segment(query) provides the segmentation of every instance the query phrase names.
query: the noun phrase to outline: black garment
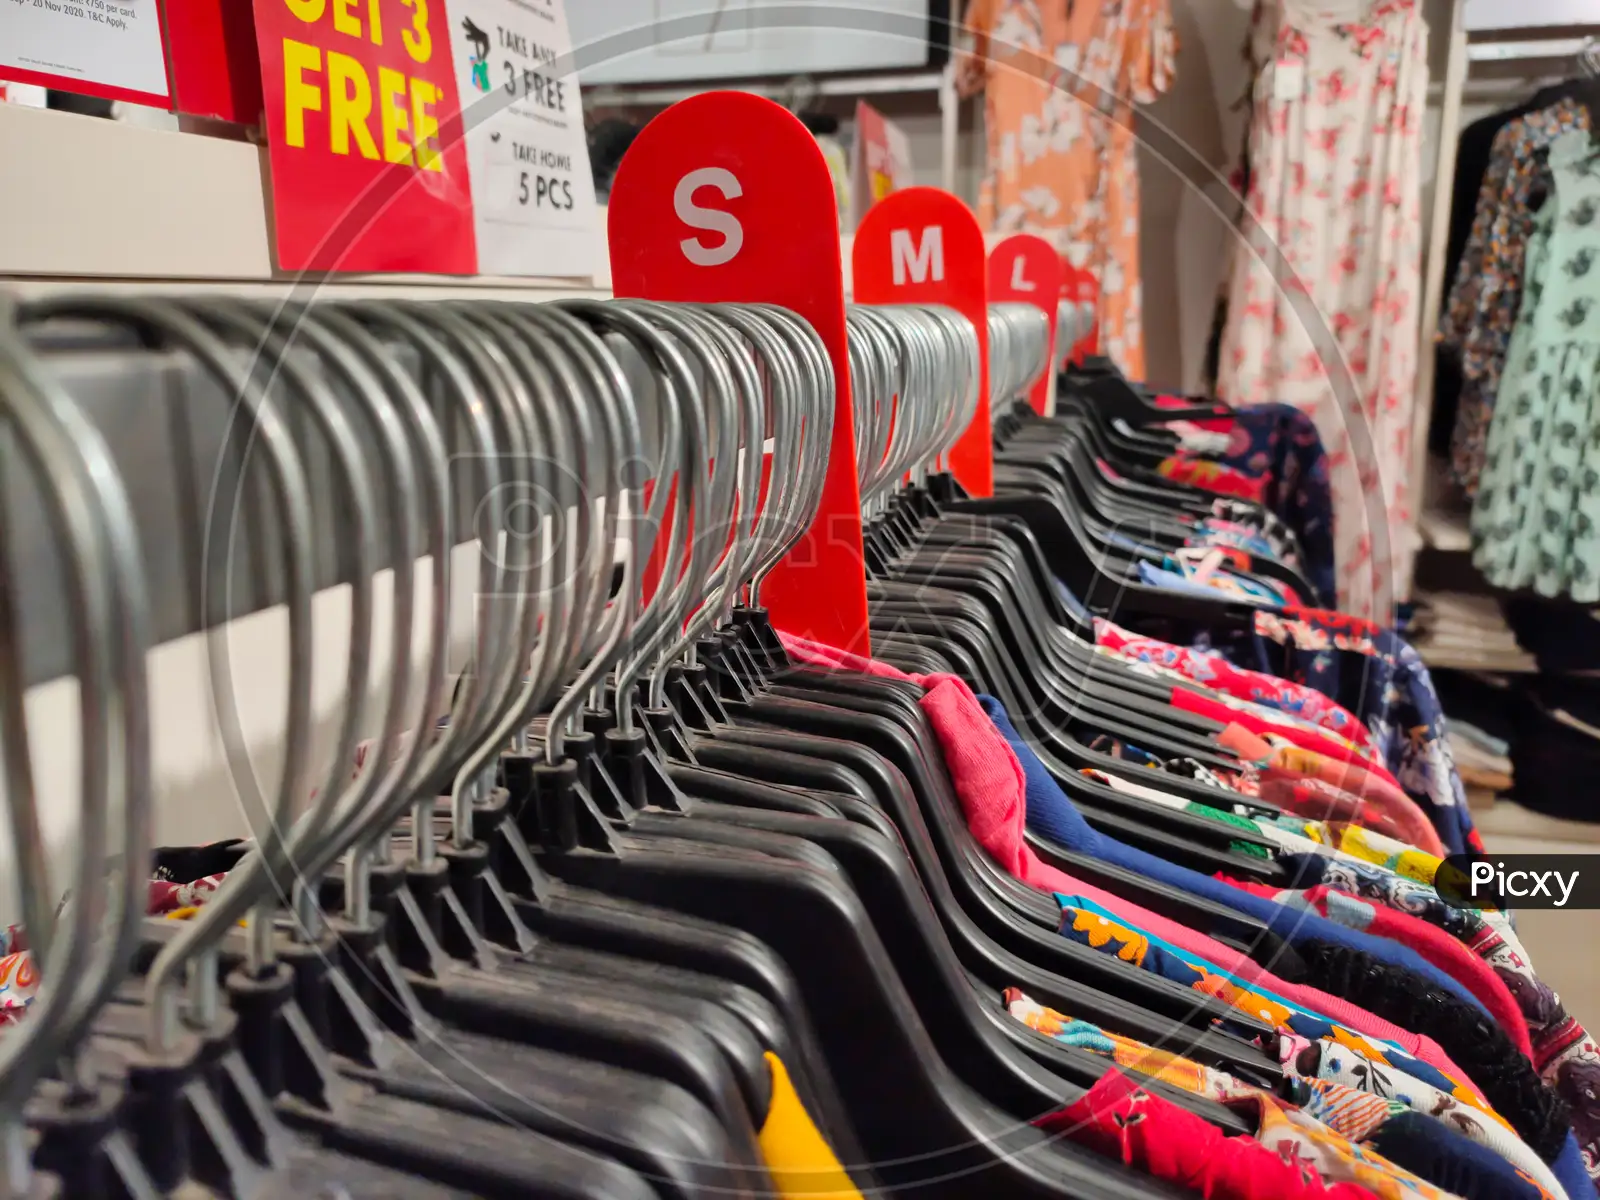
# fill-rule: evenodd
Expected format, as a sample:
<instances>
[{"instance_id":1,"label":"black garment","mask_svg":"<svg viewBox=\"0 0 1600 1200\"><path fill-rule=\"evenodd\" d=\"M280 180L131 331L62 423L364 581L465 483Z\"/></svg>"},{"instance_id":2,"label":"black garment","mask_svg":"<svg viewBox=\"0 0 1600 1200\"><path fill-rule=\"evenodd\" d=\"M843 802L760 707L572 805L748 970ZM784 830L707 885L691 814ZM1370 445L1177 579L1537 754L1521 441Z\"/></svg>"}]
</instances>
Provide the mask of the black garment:
<instances>
[{"instance_id":1,"label":"black garment","mask_svg":"<svg viewBox=\"0 0 1600 1200\"><path fill-rule=\"evenodd\" d=\"M1575 604L1569 600L1553 600L1531 595L1517 595L1507 600L1503 606L1508 623L1521 647L1536 657L1541 671L1554 674L1600 670L1600 609Z\"/></svg>"},{"instance_id":2,"label":"black garment","mask_svg":"<svg viewBox=\"0 0 1600 1200\"><path fill-rule=\"evenodd\" d=\"M1441 313L1446 310L1476 214L1479 195L1497 134L1512 121L1555 101L1532 102L1479 119L1466 127L1461 133L1458 146L1444 272L1444 291ZM1457 348L1439 342L1436 346L1435 396L1429 435L1429 447L1435 454L1448 454L1463 381Z\"/></svg>"},{"instance_id":3,"label":"black garment","mask_svg":"<svg viewBox=\"0 0 1600 1200\"><path fill-rule=\"evenodd\" d=\"M1362 951L1316 940L1300 940L1296 944L1308 966L1314 986L1350 1002L1402 1028L1431 1037L1478 1087L1492 1108L1499 1113L1538 1156L1549 1164L1560 1154L1571 1125L1567 1107L1554 1092L1546 1088L1523 1055L1493 1020L1474 1006L1438 988L1415 973L1381 961Z\"/></svg>"},{"instance_id":4,"label":"black garment","mask_svg":"<svg viewBox=\"0 0 1600 1200\"><path fill-rule=\"evenodd\" d=\"M1587 782L1600 773L1600 679L1542 677L1527 684L1517 711L1517 727L1510 744L1514 783L1512 796L1518 804L1531 810L1567 820L1600 822L1600 805Z\"/></svg>"}]
</instances>

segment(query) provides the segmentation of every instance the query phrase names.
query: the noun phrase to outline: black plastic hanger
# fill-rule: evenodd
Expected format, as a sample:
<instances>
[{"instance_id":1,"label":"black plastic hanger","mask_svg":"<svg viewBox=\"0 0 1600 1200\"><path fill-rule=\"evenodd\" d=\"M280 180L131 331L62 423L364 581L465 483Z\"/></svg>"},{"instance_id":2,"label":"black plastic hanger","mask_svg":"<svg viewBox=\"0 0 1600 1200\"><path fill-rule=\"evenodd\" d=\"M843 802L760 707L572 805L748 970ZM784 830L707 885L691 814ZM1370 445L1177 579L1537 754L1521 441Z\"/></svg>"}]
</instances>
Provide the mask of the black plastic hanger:
<instances>
[{"instance_id":1,"label":"black plastic hanger","mask_svg":"<svg viewBox=\"0 0 1600 1200\"><path fill-rule=\"evenodd\" d=\"M569 828L577 836L571 847L545 847L541 859L553 873L606 891L708 918L732 921L772 946L785 958L799 981L861 1140L885 1187L913 1187L927 1196L969 1196L976 1186L1032 1196L1117 1197L1150 1189L1151 1182L1069 1146L1051 1142L984 1103L951 1072L919 1023L903 1019L915 1006L865 911L839 872L721 847L713 854L672 839L612 835L579 791L536 790L530 808L573 805L566 813L533 813L536 828Z\"/></svg>"}]
</instances>

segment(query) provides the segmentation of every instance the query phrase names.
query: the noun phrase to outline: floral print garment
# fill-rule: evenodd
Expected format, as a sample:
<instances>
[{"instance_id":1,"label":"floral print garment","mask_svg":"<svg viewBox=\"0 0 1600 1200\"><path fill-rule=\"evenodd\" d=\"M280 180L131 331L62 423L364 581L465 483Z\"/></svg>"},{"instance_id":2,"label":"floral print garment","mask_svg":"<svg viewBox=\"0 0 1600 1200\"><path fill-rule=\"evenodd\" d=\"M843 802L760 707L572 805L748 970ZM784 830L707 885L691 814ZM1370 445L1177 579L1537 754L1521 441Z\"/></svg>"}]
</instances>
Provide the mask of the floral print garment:
<instances>
[{"instance_id":1,"label":"floral print garment","mask_svg":"<svg viewBox=\"0 0 1600 1200\"><path fill-rule=\"evenodd\" d=\"M1369 1096L1405 1110L1429 1115L1471 1140L1496 1152L1516 1169L1523 1180L1547 1196L1560 1197L1566 1194L1547 1166L1498 1116L1460 1104L1456 1099L1410 1077L1331 1043L1308 1043L1298 1038L1283 1038L1278 1051L1292 1078L1303 1080L1309 1089L1331 1089L1321 1106L1308 1105L1306 1109L1332 1126L1325 1116L1327 1109L1344 1103L1350 1094Z\"/></svg>"},{"instance_id":2,"label":"floral print garment","mask_svg":"<svg viewBox=\"0 0 1600 1200\"><path fill-rule=\"evenodd\" d=\"M1171 86L1176 50L1169 0L969 0L964 23L973 37L973 49L958 62L958 79L965 92L985 91L988 156L978 204L979 223L992 232L1032 232L1050 240L1067 261L1094 274L1099 284L1100 348L1132 379L1145 377L1139 249L1139 174L1132 122L1134 105L1151 103Z\"/></svg>"},{"instance_id":3,"label":"floral print garment","mask_svg":"<svg viewBox=\"0 0 1600 1200\"><path fill-rule=\"evenodd\" d=\"M1252 469L1264 469L1268 484L1266 500L1269 509L1289 525L1297 536L1304 571L1322 604L1336 604L1337 592L1333 520L1328 460L1315 422L1306 414L1288 405L1273 404L1253 407L1242 412L1229 441L1228 461L1242 461ZM1241 445L1240 430L1248 441L1248 447Z\"/></svg>"},{"instance_id":4,"label":"floral print garment","mask_svg":"<svg viewBox=\"0 0 1600 1200\"><path fill-rule=\"evenodd\" d=\"M1439 339L1459 356L1463 382L1451 445L1451 476L1468 495L1476 495L1486 455L1486 442L1509 342L1521 303L1527 250L1534 226L1535 200L1549 185L1543 153L1564 131L1590 128L1587 107L1569 99L1547 108L1509 122L1496 136L1480 190L1473 227L1440 323Z\"/></svg>"},{"instance_id":5,"label":"floral print garment","mask_svg":"<svg viewBox=\"0 0 1600 1200\"><path fill-rule=\"evenodd\" d=\"M151 915L162 915L182 909L201 906L211 899L227 877L226 872L181 884L168 880L150 880L148 887L147 912Z\"/></svg>"},{"instance_id":6,"label":"floral print garment","mask_svg":"<svg viewBox=\"0 0 1600 1200\"><path fill-rule=\"evenodd\" d=\"M1258 476L1253 476L1237 468L1181 450L1158 463L1157 471L1163 477L1177 483L1187 484L1218 495L1258 503L1262 501L1265 493L1265 481Z\"/></svg>"},{"instance_id":7,"label":"floral print garment","mask_svg":"<svg viewBox=\"0 0 1600 1200\"><path fill-rule=\"evenodd\" d=\"M1117 918L1085 897L1056 895L1062 907L1061 934L1111 957L1197 990L1283 1032L1292 1033L1313 1043L1327 1039L1379 1064L1398 1070L1492 1116L1497 1121L1502 1119L1467 1086L1388 1041L1367 1037L1301 1008L1277 996L1243 985L1236 977Z\"/></svg>"},{"instance_id":8,"label":"floral print garment","mask_svg":"<svg viewBox=\"0 0 1600 1200\"><path fill-rule=\"evenodd\" d=\"M1247 217L1233 258L1218 378L1218 395L1235 406L1284 401L1312 417L1328 455L1339 609L1386 622L1395 595L1407 591L1412 494L1407 475L1419 334L1422 123L1426 104L1428 31L1417 0L1374 0L1358 20L1351 17L1362 6L1318 0L1259 0L1256 11L1257 76L1249 135ZM1348 374L1353 394L1342 398L1334 391L1333 366Z\"/></svg>"},{"instance_id":9,"label":"floral print garment","mask_svg":"<svg viewBox=\"0 0 1600 1200\"><path fill-rule=\"evenodd\" d=\"M1319 1171L1319 1147L1302 1146L1294 1138L1280 1139L1271 1147L1251 1137L1227 1137L1203 1119L1150 1092L1113 1067L1078 1100L1033 1122L1048 1133L1069 1139L1199 1196L1220 1200L1369 1200L1392 1200L1388 1192L1374 1192L1363 1186L1324 1178Z\"/></svg>"},{"instance_id":10,"label":"floral print garment","mask_svg":"<svg viewBox=\"0 0 1600 1200\"><path fill-rule=\"evenodd\" d=\"M1226 427L1225 445L1208 456L1223 466L1263 480L1262 500L1270 513L1294 531L1300 547L1296 562L1324 605L1336 602L1335 553L1328 459L1313 419L1290 405L1271 403L1237 409Z\"/></svg>"},{"instance_id":11,"label":"floral print garment","mask_svg":"<svg viewBox=\"0 0 1600 1200\"><path fill-rule=\"evenodd\" d=\"M1267 535L1235 522L1212 519L1201 521L1196 534L1187 539L1186 546L1225 547L1242 552L1242 557L1234 561L1241 570L1249 571L1252 565L1250 555L1277 559L1288 565L1297 565L1293 552L1286 547L1275 545Z\"/></svg>"},{"instance_id":12,"label":"floral print garment","mask_svg":"<svg viewBox=\"0 0 1600 1200\"><path fill-rule=\"evenodd\" d=\"M1477 456L1471 468L1475 493L1469 521L1473 563L1492 585L1513 590L1531 584L1538 564L1537 527L1545 497L1541 486L1544 465L1541 461L1550 406L1557 401L1552 379L1538 375L1540 357L1535 344L1534 313L1544 288L1554 205L1536 215L1526 251L1523 289L1526 300L1508 342L1498 389L1506 394L1506 403L1495 407L1485 436L1468 452Z\"/></svg>"},{"instance_id":13,"label":"floral print garment","mask_svg":"<svg viewBox=\"0 0 1600 1200\"><path fill-rule=\"evenodd\" d=\"M1367 752L1372 748L1371 734L1354 715L1314 688L1233 665L1220 656L1143 637L1098 617L1094 621L1096 644L1125 658L1166 668L1185 678L1242 700L1269 707L1330 732Z\"/></svg>"},{"instance_id":14,"label":"floral print garment","mask_svg":"<svg viewBox=\"0 0 1600 1200\"><path fill-rule=\"evenodd\" d=\"M1359 655L1365 694L1359 710L1384 760L1406 793L1421 804L1450 854L1482 849L1450 751L1443 711L1429 671L1413 647L1398 636L1369 622L1340 613L1288 608L1279 613L1256 613L1257 656L1264 666L1274 657L1267 648L1274 645L1293 651L1295 660L1288 676L1333 697L1339 694L1338 651Z\"/></svg>"},{"instance_id":15,"label":"floral print garment","mask_svg":"<svg viewBox=\"0 0 1600 1200\"><path fill-rule=\"evenodd\" d=\"M1261 781L1258 792L1259 798L1280 808L1286 816L1321 821L1350 821L1403 840L1407 837L1403 823L1362 797L1320 779L1300 779L1278 778Z\"/></svg>"},{"instance_id":16,"label":"floral print garment","mask_svg":"<svg viewBox=\"0 0 1600 1200\"><path fill-rule=\"evenodd\" d=\"M1121 1036L1039 1004L1014 987L1003 994L1008 1012L1017 1020L1052 1039L1112 1059L1121 1069L1134 1071L1187 1092L1240 1109L1254 1109L1261 1123L1256 1138L1281 1147L1286 1135L1298 1147L1300 1130L1313 1135L1320 1148L1340 1144L1338 1153L1311 1160L1325 1180L1363 1184L1368 1181L1351 1165L1358 1162L1393 1175L1399 1195L1440 1196L1444 1194L1427 1182L1359 1146L1392 1117L1410 1111L1406 1103L1329 1081L1286 1074L1286 1089L1290 1103L1219 1070ZM1513 1136L1510 1141L1531 1168L1547 1176L1549 1171ZM1561 1194L1540 1186L1537 1193L1545 1200Z\"/></svg>"},{"instance_id":17,"label":"floral print garment","mask_svg":"<svg viewBox=\"0 0 1600 1200\"><path fill-rule=\"evenodd\" d=\"M1500 380L1501 403L1494 407L1472 519L1474 561L1493 585L1512 591L1529 587L1545 597L1565 596L1588 605L1600 600L1600 295L1600 154L1586 130L1571 130L1554 139L1547 152L1552 191L1537 217L1529 248L1523 299Z\"/></svg>"}]
</instances>

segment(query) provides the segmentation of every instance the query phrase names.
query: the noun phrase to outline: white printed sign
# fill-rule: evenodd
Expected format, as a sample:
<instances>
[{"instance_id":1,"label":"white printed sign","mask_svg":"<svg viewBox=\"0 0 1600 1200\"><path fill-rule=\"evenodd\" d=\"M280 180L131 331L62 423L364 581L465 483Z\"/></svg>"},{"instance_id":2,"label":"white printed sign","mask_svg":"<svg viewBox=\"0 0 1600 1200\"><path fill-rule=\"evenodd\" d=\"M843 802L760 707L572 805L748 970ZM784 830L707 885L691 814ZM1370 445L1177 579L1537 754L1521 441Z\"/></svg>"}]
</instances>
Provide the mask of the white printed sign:
<instances>
[{"instance_id":1,"label":"white printed sign","mask_svg":"<svg viewBox=\"0 0 1600 1200\"><path fill-rule=\"evenodd\" d=\"M168 105L169 90L157 0L0 0L0 78L19 78L23 82L157 106Z\"/></svg>"},{"instance_id":2,"label":"white printed sign","mask_svg":"<svg viewBox=\"0 0 1600 1200\"><path fill-rule=\"evenodd\" d=\"M562 0L451 0L452 37L467 139L476 224L478 268L481 274L592 278L601 266L602 233L594 192L576 73L571 68L571 41Z\"/></svg>"}]
</instances>

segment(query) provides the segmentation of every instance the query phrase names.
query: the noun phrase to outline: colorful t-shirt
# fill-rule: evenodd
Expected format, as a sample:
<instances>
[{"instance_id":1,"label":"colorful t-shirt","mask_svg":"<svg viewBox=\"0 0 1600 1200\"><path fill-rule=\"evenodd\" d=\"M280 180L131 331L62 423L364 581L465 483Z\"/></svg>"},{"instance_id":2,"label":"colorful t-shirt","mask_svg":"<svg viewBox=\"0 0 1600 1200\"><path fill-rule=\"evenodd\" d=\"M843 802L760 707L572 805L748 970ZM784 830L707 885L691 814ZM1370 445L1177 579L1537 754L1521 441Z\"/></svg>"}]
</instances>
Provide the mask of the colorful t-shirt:
<instances>
[{"instance_id":1,"label":"colorful t-shirt","mask_svg":"<svg viewBox=\"0 0 1600 1200\"><path fill-rule=\"evenodd\" d=\"M1288 607L1279 613L1255 613L1256 652L1263 664L1273 659L1269 646L1292 650L1294 659L1289 676L1331 696L1339 695L1338 650L1360 655L1364 697L1359 709L1385 762L1404 791L1421 805L1449 854L1482 849L1448 745L1443 713L1431 676L1416 650L1396 635L1368 622L1342 614Z\"/></svg>"},{"instance_id":2,"label":"colorful t-shirt","mask_svg":"<svg viewBox=\"0 0 1600 1200\"><path fill-rule=\"evenodd\" d=\"M1447 933L1412 916L1319 885L1303 890L1280 889L1273 886L1229 879L1232 884L1284 904L1304 907L1338 923L1406 944L1463 984L1484 1006L1522 1054L1532 1059L1532 1052L1527 1023L1505 983L1493 971L1488 964Z\"/></svg>"},{"instance_id":3,"label":"colorful t-shirt","mask_svg":"<svg viewBox=\"0 0 1600 1200\"><path fill-rule=\"evenodd\" d=\"M1362 1089L1326 1078L1307 1077L1294 1073L1292 1054L1284 1054L1285 1075L1279 1096L1187 1058L1137 1042L1039 1004L1017 989L1006 989L1003 999L1009 1013L1020 1022L1052 1039L1110 1059L1120 1067L1236 1109L1261 1113L1269 1106L1294 1113L1297 1125L1314 1130L1319 1124L1329 1134L1362 1145L1396 1127L1403 1135L1410 1132L1411 1117L1425 1115L1462 1134L1469 1134L1469 1125L1478 1125L1476 1141L1492 1149L1502 1160L1498 1169L1488 1169L1508 1197L1513 1191L1528 1200L1555 1200L1566 1195L1551 1172L1520 1140L1503 1128L1479 1116L1464 1115L1453 1101L1415 1085L1400 1087L1398 1096L1384 1095L1372 1088ZM1347 1160L1340 1158L1323 1166L1324 1178L1357 1181L1347 1170ZM1400 1161L1397 1166L1437 1188L1438 1181ZM1324 1046L1323 1059L1339 1057L1337 1046ZM1457 1175L1464 1163L1454 1161L1449 1164Z\"/></svg>"},{"instance_id":4,"label":"colorful t-shirt","mask_svg":"<svg viewBox=\"0 0 1600 1200\"><path fill-rule=\"evenodd\" d=\"M1333 1038L1357 1053L1371 1056L1373 1061L1398 1068L1466 1103L1493 1112L1465 1083L1448 1078L1442 1071L1412 1056L1393 1043L1367 1037L1303 1009L1277 995L1249 985L1229 973L1215 969L1201 959L1129 925L1082 896L1057 895L1062 908L1061 934L1077 942L1210 996L1277 1029L1290 1031L1311 1041Z\"/></svg>"}]
</instances>

